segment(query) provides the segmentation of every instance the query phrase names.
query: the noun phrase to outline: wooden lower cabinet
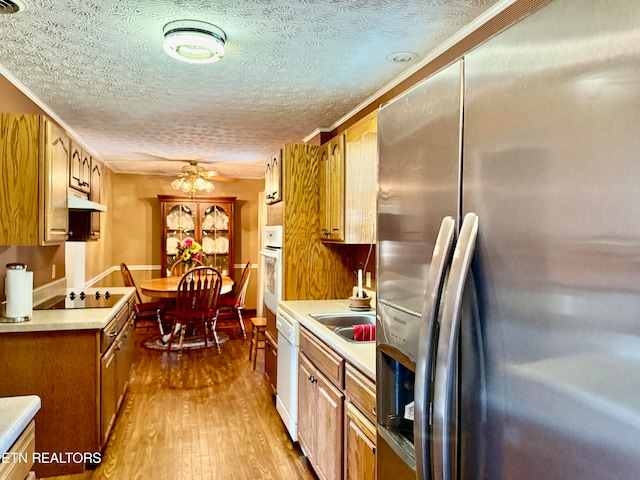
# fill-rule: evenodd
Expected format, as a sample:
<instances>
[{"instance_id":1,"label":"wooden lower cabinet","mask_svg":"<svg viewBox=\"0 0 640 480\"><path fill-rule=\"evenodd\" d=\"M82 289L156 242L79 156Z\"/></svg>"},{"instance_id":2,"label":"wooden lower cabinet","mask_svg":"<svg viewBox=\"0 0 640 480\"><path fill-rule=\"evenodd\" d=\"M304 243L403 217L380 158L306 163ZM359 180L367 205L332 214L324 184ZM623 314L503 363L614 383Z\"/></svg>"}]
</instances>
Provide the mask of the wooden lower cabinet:
<instances>
[{"instance_id":1,"label":"wooden lower cabinet","mask_svg":"<svg viewBox=\"0 0 640 480\"><path fill-rule=\"evenodd\" d=\"M342 479L343 421L344 394L325 377L302 352L299 356L298 397L298 440L313 467L318 478L325 480L333 480Z\"/></svg>"},{"instance_id":2,"label":"wooden lower cabinet","mask_svg":"<svg viewBox=\"0 0 640 480\"><path fill-rule=\"evenodd\" d=\"M376 476L376 438L375 383L304 327L300 331L300 345L298 379L298 441L318 477L324 480L374 480Z\"/></svg>"},{"instance_id":3,"label":"wooden lower cabinet","mask_svg":"<svg viewBox=\"0 0 640 480\"><path fill-rule=\"evenodd\" d=\"M8 332L0 334L0 363L3 377L0 383L0 396L39 395L43 404L35 419L38 423L38 435L35 441L35 452L78 452L97 453L103 450L124 395L133 358L133 324L132 297L129 303L123 306L103 330L73 330L22 332ZM36 462L33 467L38 478L81 473L86 469L85 463L63 462Z\"/></svg>"},{"instance_id":4,"label":"wooden lower cabinet","mask_svg":"<svg viewBox=\"0 0 640 480\"><path fill-rule=\"evenodd\" d=\"M115 421L117 413L123 401L127 389L130 372L133 361L134 345L134 320L131 316L126 325L120 332L113 343L101 358L101 402L100 421L101 441L103 445L107 442L110 433Z\"/></svg>"},{"instance_id":5,"label":"wooden lower cabinet","mask_svg":"<svg viewBox=\"0 0 640 480\"><path fill-rule=\"evenodd\" d=\"M344 476L345 480L368 480L376 478L376 402L376 394L375 383L350 364L345 365L345 393L346 397L345 410L345 434L344 445L345 449Z\"/></svg>"},{"instance_id":6,"label":"wooden lower cabinet","mask_svg":"<svg viewBox=\"0 0 640 480\"><path fill-rule=\"evenodd\" d=\"M30 471L33 464L33 460L35 449L35 421L32 420L16 440L9 450L0 458L4 457L7 461L0 461L0 480L29 480L36 477L34 472Z\"/></svg>"},{"instance_id":7,"label":"wooden lower cabinet","mask_svg":"<svg viewBox=\"0 0 640 480\"><path fill-rule=\"evenodd\" d=\"M277 357L278 345L271 332L267 331L265 334L265 376L269 385L271 394L275 396L277 392Z\"/></svg>"},{"instance_id":8,"label":"wooden lower cabinet","mask_svg":"<svg viewBox=\"0 0 640 480\"><path fill-rule=\"evenodd\" d=\"M345 413L345 428L344 445L345 449L344 468L344 476L345 480L364 480L375 479L376 451L376 427L350 402L346 402Z\"/></svg>"}]
</instances>

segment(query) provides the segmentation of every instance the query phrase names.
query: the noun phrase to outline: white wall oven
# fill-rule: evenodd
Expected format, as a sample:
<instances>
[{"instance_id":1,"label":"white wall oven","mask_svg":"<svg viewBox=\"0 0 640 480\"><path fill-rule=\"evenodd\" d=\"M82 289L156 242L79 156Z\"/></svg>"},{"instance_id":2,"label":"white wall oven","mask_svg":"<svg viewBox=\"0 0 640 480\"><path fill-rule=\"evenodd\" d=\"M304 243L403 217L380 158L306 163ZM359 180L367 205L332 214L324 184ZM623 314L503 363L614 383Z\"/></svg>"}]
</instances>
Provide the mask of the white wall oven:
<instances>
[{"instance_id":1,"label":"white wall oven","mask_svg":"<svg viewBox=\"0 0 640 480\"><path fill-rule=\"evenodd\" d=\"M282 295L282 245L283 241L282 226L266 226L264 230L264 249L259 252L263 261L262 276L261 280L264 288L264 302L267 308L275 315L277 311L278 303L281 299Z\"/></svg>"}]
</instances>

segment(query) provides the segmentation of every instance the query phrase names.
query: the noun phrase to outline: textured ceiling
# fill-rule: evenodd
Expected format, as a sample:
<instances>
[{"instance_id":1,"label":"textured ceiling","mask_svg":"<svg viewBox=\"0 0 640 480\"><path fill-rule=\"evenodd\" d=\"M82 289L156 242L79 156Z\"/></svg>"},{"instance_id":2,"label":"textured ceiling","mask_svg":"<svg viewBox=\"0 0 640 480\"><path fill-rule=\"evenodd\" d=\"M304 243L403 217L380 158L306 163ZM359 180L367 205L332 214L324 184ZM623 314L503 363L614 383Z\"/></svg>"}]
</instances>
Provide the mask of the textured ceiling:
<instances>
[{"instance_id":1,"label":"textured ceiling","mask_svg":"<svg viewBox=\"0 0 640 480\"><path fill-rule=\"evenodd\" d=\"M329 127L414 65L390 63L384 57L396 51L416 52L422 58L499 0L325 0L321 1L301 0L144 0L128 2L120 0L22 0L28 8L14 15L0 15L0 66L48 107L95 154L116 172L157 173L178 172L181 162L163 162L154 157L204 160L223 174L248 178L262 176L267 158L285 142L299 142L316 129ZM203 20L221 27L227 35L226 56L218 63L199 65L187 64L168 57L162 49L162 29L167 22L180 19Z\"/></svg>"}]
</instances>

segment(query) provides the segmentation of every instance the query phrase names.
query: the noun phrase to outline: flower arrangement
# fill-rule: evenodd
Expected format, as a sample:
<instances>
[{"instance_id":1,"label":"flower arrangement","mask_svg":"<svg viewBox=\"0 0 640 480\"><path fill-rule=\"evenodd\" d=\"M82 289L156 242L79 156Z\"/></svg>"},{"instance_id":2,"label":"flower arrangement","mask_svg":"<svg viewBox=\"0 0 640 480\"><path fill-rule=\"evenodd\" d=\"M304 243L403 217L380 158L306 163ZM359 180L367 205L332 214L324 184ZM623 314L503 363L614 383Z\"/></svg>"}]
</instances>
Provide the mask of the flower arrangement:
<instances>
[{"instance_id":1,"label":"flower arrangement","mask_svg":"<svg viewBox=\"0 0 640 480\"><path fill-rule=\"evenodd\" d=\"M186 238L183 242L179 242L177 246L177 254L176 261L184 262L188 264L192 264L196 261L201 261L201 257L203 253L202 246L197 242L190 238Z\"/></svg>"}]
</instances>

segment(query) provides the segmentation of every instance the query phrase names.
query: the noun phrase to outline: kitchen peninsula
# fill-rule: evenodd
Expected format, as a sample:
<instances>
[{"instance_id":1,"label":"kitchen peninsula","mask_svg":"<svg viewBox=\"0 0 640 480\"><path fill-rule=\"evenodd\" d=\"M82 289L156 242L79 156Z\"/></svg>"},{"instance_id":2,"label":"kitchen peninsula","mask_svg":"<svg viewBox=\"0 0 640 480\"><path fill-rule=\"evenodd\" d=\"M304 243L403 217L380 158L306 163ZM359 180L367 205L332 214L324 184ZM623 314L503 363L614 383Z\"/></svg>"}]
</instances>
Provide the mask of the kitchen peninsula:
<instances>
[{"instance_id":1,"label":"kitchen peninsula","mask_svg":"<svg viewBox=\"0 0 640 480\"><path fill-rule=\"evenodd\" d=\"M134 338L133 308L134 288L110 288L111 293L122 295L112 308L34 310L32 320L24 323L0 324L0 363L3 367L3 381L0 385L0 397L39 395L43 405L36 416L38 431L35 447L35 452L49 452L63 455L72 454L71 458L98 458L106 443L126 390L133 358ZM83 472L86 466L83 462L65 462L35 463L34 468L38 478L43 477Z\"/></svg>"}]
</instances>

